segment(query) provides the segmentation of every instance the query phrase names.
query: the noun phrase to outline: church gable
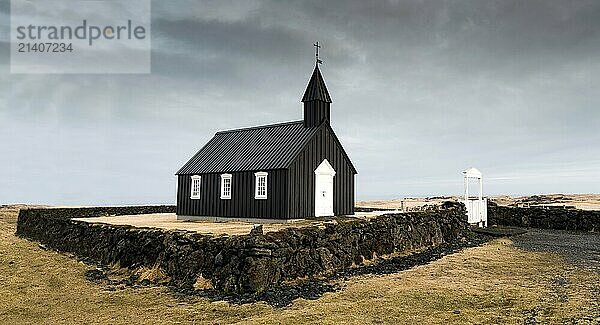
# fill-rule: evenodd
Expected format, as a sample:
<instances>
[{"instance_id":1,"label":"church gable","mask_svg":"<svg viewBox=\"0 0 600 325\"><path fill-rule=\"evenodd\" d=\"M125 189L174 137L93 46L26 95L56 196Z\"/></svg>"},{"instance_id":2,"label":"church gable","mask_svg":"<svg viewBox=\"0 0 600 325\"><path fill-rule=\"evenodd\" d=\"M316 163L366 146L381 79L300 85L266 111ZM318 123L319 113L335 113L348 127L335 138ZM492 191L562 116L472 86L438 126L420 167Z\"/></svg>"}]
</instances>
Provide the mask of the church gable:
<instances>
[{"instance_id":1,"label":"church gable","mask_svg":"<svg viewBox=\"0 0 600 325\"><path fill-rule=\"evenodd\" d=\"M310 160L314 160L313 163L318 161L319 163L324 159L330 159L329 161L333 164L332 159L337 164L344 164L348 170L354 174L358 173L349 157L335 133L329 124L323 123L317 130L311 138L305 145L293 162L296 164L303 164L308 160L300 160L301 157L306 158Z\"/></svg>"}]
</instances>

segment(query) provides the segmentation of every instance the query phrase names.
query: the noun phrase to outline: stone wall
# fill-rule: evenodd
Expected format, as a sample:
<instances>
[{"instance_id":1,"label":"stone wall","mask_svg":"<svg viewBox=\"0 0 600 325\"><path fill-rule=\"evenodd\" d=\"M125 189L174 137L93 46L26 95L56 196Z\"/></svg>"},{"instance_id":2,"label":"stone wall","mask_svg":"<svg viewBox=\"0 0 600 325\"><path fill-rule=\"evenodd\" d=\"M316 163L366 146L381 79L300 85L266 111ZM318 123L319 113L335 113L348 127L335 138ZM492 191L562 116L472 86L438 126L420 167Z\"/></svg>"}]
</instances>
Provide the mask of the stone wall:
<instances>
[{"instance_id":1,"label":"stone wall","mask_svg":"<svg viewBox=\"0 0 600 325\"><path fill-rule=\"evenodd\" d=\"M159 213L175 213L176 209L176 205L158 205L154 206L127 206L105 207L92 207L70 208L28 208L20 211L27 211L23 214L29 217L38 216L42 216L45 218L53 218L68 219L75 218L98 217L110 216L127 215L152 214Z\"/></svg>"},{"instance_id":2,"label":"stone wall","mask_svg":"<svg viewBox=\"0 0 600 325\"><path fill-rule=\"evenodd\" d=\"M72 220L72 217L82 217L73 211L65 211L63 216L54 209L21 210L18 221L17 235L39 241L48 247L106 264L118 263L122 266L130 268L160 266L171 278L175 286L191 287L199 276L209 280L214 288L229 293L260 292L282 281L327 274L380 256L398 252L409 252L453 241L465 236L468 228L464 207L460 205L434 212L390 214L367 220L352 218L333 218L321 227L290 228L264 234L260 228L247 235L216 237L190 232L90 223Z\"/></svg>"},{"instance_id":3,"label":"stone wall","mask_svg":"<svg viewBox=\"0 0 600 325\"><path fill-rule=\"evenodd\" d=\"M385 211L391 211L396 209L383 208L371 207L355 207L355 213L362 212L366 212Z\"/></svg>"},{"instance_id":4,"label":"stone wall","mask_svg":"<svg viewBox=\"0 0 600 325\"><path fill-rule=\"evenodd\" d=\"M545 208L537 207L525 208L501 206L497 206L493 204L488 204L488 225L494 225L538 228L564 230L595 231L600 231L600 211L593 211L585 210Z\"/></svg>"}]
</instances>

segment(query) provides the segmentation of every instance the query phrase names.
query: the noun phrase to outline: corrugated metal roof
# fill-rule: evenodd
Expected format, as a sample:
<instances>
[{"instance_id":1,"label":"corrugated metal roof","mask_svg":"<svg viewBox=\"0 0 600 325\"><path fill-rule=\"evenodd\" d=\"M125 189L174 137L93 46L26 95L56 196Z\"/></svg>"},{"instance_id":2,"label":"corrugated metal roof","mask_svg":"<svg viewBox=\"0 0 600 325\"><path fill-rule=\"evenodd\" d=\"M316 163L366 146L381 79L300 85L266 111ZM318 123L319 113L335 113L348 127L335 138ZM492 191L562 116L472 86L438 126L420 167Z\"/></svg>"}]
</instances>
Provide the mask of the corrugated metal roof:
<instances>
[{"instance_id":1,"label":"corrugated metal roof","mask_svg":"<svg viewBox=\"0 0 600 325\"><path fill-rule=\"evenodd\" d=\"M321 74L317 64L314 70L306 90L303 97L302 102L306 102L314 100L320 100L328 103L332 102L331 98L329 94L323 78Z\"/></svg>"},{"instance_id":2,"label":"corrugated metal roof","mask_svg":"<svg viewBox=\"0 0 600 325\"><path fill-rule=\"evenodd\" d=\"M305 128L303 121L290 122L219 132L175 174L198 174L277 169L287 168L309 140L318 129L318 127L310 128Z\"/></svg>"}]
</instances>

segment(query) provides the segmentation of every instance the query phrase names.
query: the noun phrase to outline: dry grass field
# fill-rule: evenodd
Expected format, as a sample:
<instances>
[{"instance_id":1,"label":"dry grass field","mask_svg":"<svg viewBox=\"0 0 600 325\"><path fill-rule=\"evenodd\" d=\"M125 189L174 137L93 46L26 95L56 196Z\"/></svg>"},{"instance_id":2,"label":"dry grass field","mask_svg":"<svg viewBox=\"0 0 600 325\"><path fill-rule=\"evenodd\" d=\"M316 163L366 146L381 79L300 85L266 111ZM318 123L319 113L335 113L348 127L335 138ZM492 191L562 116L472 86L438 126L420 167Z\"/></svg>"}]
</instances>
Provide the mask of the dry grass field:
<instances>
[{"instance_id":1,"label":"dry grass field","mask_svg":"<svg viewBox=\"0 0 600 325\"><path fill-rule=\"evenodd\" d=\"M578 209L589 210L600 210L600 194L546 194L548 195L524 196L520 197L500 196L491 198L493 201L500 205L511 205L515 206L522 205L563 206L572 206Z\"/></svg>"},{"instance_id":2,"label":"dry grass field","mask_svg":"<svg viewBox=\"0 0 600 325\"><path fill-rule=\"evenodd\" d=\"M546 194L540 195L515 197L507 196L497 196L489 197L489 199L497 204L507 206L531 205L542 206L571 206L578 209L589 210L600 210L600 194ZM456 201L464 199L458 196L448 196L446 197L418 198L409 198L389 200L378 200L360 201L356 203L357 206L362 207L393 209L399 209L403 206L409 210L421 207L425 205L439 205L446 201Z\"/></svg>"},{"instance_id":3,"label":"dry grass field","mask_svg":"<svg viewBox=\"0 0 600 325\"><path fill-rule=\"evenodd\" d=\"M83 273L90 267L67 255L41 249L38 244L15 237L17 208L0 208L0 324L306 324L413 324L417 323L438 324L521 324L525 323L574 324L600 324L600 274L569 265L558 255L525 251L515 248L509 239L499 239L481 247L473 248L445 257L432 263L391 275L355 277L341 283L342 289L338 292L326 294L318 300L297 300L288 307L277 309L262 303L242 305L232 305L226 302L214 302L198 297L181 297L173 294L165 287L124 288L114 291L86 280Z\"/></svg>"}]
</instances>

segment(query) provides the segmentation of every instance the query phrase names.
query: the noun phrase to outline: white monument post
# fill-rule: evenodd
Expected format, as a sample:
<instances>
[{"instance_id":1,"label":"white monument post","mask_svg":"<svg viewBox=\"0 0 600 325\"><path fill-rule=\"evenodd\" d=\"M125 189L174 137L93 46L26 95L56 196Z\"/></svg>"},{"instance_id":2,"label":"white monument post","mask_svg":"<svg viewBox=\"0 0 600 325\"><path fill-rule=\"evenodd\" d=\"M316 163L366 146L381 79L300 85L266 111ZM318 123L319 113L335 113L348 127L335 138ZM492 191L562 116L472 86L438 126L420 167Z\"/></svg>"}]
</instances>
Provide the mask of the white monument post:
<instances>
[{"instance_id":1,"label":"white monument post","mask_svg":"<svg viewBox=\"0 0 600 325\"><path fill-rule=\"evenodd\" d=\"M487 199L483 198L482 191L482 173L475 168L470 168L462 172L464 175L464 203L467 209L468 218L468 222L472 224L476 224L480 227L487 227ZM469 184L471 179L478 179L479 188L478 195L474 196L469 196Z\"/></svg>"}]
</instances>

